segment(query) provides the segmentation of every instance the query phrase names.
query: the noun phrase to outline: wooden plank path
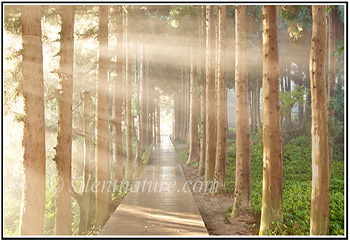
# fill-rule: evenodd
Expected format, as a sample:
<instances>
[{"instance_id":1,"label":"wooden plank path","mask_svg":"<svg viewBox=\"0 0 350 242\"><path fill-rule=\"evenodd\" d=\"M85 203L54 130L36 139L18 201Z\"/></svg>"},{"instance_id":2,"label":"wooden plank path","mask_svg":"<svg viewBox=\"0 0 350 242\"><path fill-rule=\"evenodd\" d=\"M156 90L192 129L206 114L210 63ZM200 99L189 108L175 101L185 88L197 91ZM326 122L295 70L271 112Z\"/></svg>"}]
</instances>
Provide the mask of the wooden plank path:
<instances>
[{"instance_id":1,"label":"wooden plank path","mask_svg":"<svg viewBox=\"0 0 350 242\"><path fill-rule=\"evenodd\" d=\"M173 145L168 137L162 135L161 143L156 145L152 152L150 161L138 180L139 183L135 183L133 191L129 192L102 229L99 235L108 236L135 235L149 235L153 236L157 235L164 236L209 236L205 226L184 175L177 155Z\"/></svg>"}]
</instances>

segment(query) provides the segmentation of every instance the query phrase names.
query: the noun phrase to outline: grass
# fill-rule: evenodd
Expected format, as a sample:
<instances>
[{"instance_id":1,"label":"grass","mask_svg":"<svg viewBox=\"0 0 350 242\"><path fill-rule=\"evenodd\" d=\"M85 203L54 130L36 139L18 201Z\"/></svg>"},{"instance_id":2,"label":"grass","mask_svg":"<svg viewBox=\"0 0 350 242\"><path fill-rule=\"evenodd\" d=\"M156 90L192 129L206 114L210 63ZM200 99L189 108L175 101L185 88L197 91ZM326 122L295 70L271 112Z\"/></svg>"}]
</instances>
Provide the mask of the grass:
<instances>
[{"instance_id":1,"label":"grass","mask_svg":"<svg viewBox=\"0 0 350 242\"><path fill-rule=\"evenodd\" d=\"M283 224L277 227L271 234L288 235L309 235L310 225L311 189L312 174L311 159L311 141L310 137L301 136L294 139L285 140L283 147ZM344 167L343 154L340 146L335 145L334 156L331 169L330 186L330 235L344 235ZM251 158L251 202L253 215L260 220L262 201L263 148L261 134L252 135ZM226 182L225 192L234 192L235 172L235 154L236 156L235 144L232 144L227 151Z\"/></svg>"}]
</instances>

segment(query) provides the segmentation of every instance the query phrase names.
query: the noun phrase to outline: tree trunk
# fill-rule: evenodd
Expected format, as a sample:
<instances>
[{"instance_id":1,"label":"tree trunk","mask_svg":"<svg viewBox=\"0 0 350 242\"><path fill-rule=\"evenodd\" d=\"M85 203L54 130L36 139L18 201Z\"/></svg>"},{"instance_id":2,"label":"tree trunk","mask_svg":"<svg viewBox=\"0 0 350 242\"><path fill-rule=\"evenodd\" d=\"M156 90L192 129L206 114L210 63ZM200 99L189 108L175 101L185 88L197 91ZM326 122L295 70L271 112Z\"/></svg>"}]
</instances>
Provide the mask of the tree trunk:
<instances>
[{"instance_id":1,"label":"tree trunk","mask_svg":"<svg viewBox=\"0 0 350 242\"><path fill-rule=\"evenodd\" d=\"M156 137L157 135L156 140L157 143L161 143L160 128L160 94L161 93L157 92L156 105L156 115L157 119L156 122L157 130Z\"/></svg>"},{"instance_id":2,"label":"tree trunk","mask_svg":"<svg viewBox=\"0 0 350 242\"><path fill-rule=\"evenodd\" d=\"M184 143L185 143L186 122L186 95L185 74L185 70L183 69L181 69L181 96L182 100L181 109L182 114L181 127L181 142Z\"/></svg>"},{"instance_id":3,"label":"tree trunk","mask_svg":"<svg viewBox=\"0 0 350 242\"><path fill-rule=\"evenodd\" d=\"M251 201L251 196L250 159L250 133L249 120L248 85L246 47L246 27L245 6L237 6L235 10L236 36L235 80L236 118L236 178L235 185L234 202L232 212L232 217L236 217L247 213L250 207Z\"/></svg>"},{"instance_id":4,"label":"tree trunk","mask_svg":"<svg viewBox=\"0 0 350 242\"><path fill-rule=\"evenodd\" d=\"M213 180L214 176L215 168L215 155L216 143L215 128L216 130L215 121L216 114L215 105L215 70L213 65L213 61L215 57L215 47L215 41L213 41L213 32L214 28L213 21L213 5L206 5L206 141L205 180L209 181Z\"/></svg>"},{"instance_id":5,"label":"tree trunk","mask_svg":"<svg viewBox=\"0 0 350 242\"><path fill-rule=\"evenodd\" d=\"M256 83L253 83L251 87L252 88L251 95L251 120L252 132L253 134L256 133L256 106L255 108L256 102Z\"/></svg>"},{"instance_id":6,"label":"tree trunk","mask_svg":"<svg viewBox=\"0 0 350 242\"><path fill-rule=\"evenodd\" d=\"M22 205L20 218L19 235L42 235L44 227L45 199L45 168L46 164L45 149L45 126L44 103L43 59L42 51L41 30L41 7L37 5L30 5L28 6L22 6L21 11L22 39L23 43L22 60L23 86L24 110L23 149L24 147L23 166L24 175L23 180Z\"/></svg>"},{"instance_id":7,"label":"tree trunk","mask_svg":"<svg viewBox=\"0 0 350 242\"><path fill-rule=\"evenodd\" d=\"M84 143L84 166L83 183L84 185L82 199L82 204L79 204L80 208L80 219L78 233L81 235L86 234L89 210L89 200L90 176L90 168L91 148L90 150L91 142L91 135L89 126L91 110L90 103L91 96L90 91L83 91L83 101L84 117L83 121Z\"/></svg>"},{"instance_id":8,"label":"tree trunk","mask_svg":"<svg viewBox=\"0 0 350 242\"><path fill-rule=\"evenodd\" d=\"M256 106L257 122L257 128L260 129L261 127L260 109L260 82L258 78L257 80L257 91Z\"/></svg>"},{"instance_id":9,"label":"tree trunk","mask_svg":"<svg viewBox=\"0 0 350 242\"><path fill-rule=\"evenodd\" d=\"M329 23L328 28L329 26L328 55L328 103L329 113L328 115L330 124L329 127L330 128L329 133L329 169L330 171L332 161L333 151L333 147L335 131L334 129L335 115L334 105L335 101L335 76L336 72L335 63L335 58L333 55L336 45L336 23L335 25L336 20L335 5L328 13L329 17Z\"/></svg>"},{"instance_id":10,"label":"tree trunk","mask_svg":"<svg viewBox=\"0 0 350 242\"><path fill-rule=\"evenodd\" d=\"M189 105L190 109L189 122L190 123L189 128L189 142L190 146L189 155L186 165L194 162L198 160L198 150L197 146L198 138L198 116L197 109L198 111L197 104L198 100L197 95L197 85L196 83L197 69L195 61L195 46L197 43L194 36L192 36L193 40L192 39L191 49L190 82L190 96ZM193 27L194 25L194 18L191 18Z\"/></svg>"},{"instance_id":11,"label":"tree trunk","mask_svg":"<svg viewBox=\"0 0 350 242\"><path fill-rule=\"evenodd\" d=\"M117 36L118 40L117 53L116 52L117 57L117 61L115 67L115 71L117 75L114 86L114 91L113 114L114 114L113 121L113 126L114 132L113 139L114 161L116 165L114 170L115 178L122 182L124 176L123 167L123 161L122 138L122 114L123 96L122 85L123 79L123 75L122 71L123 65L122 61L123 59L123 55L122 50L123 46L122 37L123 33L122 27L122 23L119 23L117 27Z\"/></svg>"},{"instance_id":12,"label":"tree trunk","mask_svg":"<svg viewBox=\"0 0 350 242\"><path fill-rule=\"evenodd\" d=\"M215 175L215 179L218 183L218 187L219 191L222 191L225 185L225 178L226 156L226 147L227 125L227 105L226 80L225 76L226 72L225 68L226 50L226 6L220 4L218 14L219 14L218 29L218 77L217 110L217 131L216 156Z\"/></svg>"},{"instance_id":13,"label":"tree trunk","mask_svg":"<svg viewBox=\"0 0 350 242\"><path fill-rule=\"evenodd\" d=\"M133 172L132 161L133 156L132 151L132 102L131 104L132 90L131 85L130 74L131 68L129 58L129 46L128 37L129 33L128 26L128 20L130 16L129 17L130 14L128 10L128 6L125 6L125 38L124 42L126 43L125 50L125 66L126 84L125 89L126 87L125 93L126 91L126 150L127 156L126 171L126 177L125 177L127 181L131 181L132 179Z\"/></svg>"},{"instance_id":14,"label":"tree trunk","mask_svg":"<svg viewBox=\"0 0 350 242\"><path fill-rule=\"evenodd\" d=\"M104 225L109 217L109 195L106 188L102 189L102 184L107 182L109 179L109 128L108 117L109 112L108 108L109 104L108 99L108 83L107 79L108 65L108 5L101 5L99 8L99 29L98 34L99 46L98 69L97 101L97 119L96 158L96 184L100 184L96 189L96 222L98 226Z\"/></svg>"},{"instance_id":15,"label":"tree trunk","mask_svg":"<svg viewBox=\"0 0 350 242\"><path fill-rule=\"evenodd\" d=\"M288 68L286 73L285 84L285 91L288 92L288 95L291 95L291 86L290 73L290 69ZM291 124L292 126L291 111L291 107L289 107L287 111L287 113L285 119L285 131L286 131L290 130Z\"/></svg>"},{"instance_id":16,"label":"tree trunk","mask_svg":"<svg viewBox=\"0 0 350 242\"><path fill-rule=\"evenodd\" d=\"M200 69L199 70L199 75L201 79L200 91L201 97L201 128L200 126L201 132L200 149L200 153L199 170L198 168L199 175L203 176L205 173L205 158L206 146L205 148L206 142L206 126L205 128L206 120L206 82L204 79L204 70L203 65L204 67L205 53L205 34L206 22L205 24L206 18L206 9L205 5L202 5L202 10L201 29L200 34L201 32L199 43L200 41L200 46L199 61L198 65Z\"/></svg>"},{"instance_id":17,"label":"tree trunk","mask_svg":"<svg viewBox=\"0 0 350 242\"><path fill-rule=\"evenodd\" d=\"M153 95L152 106L152 112L153 116L152 114L153 122L153 141L155 145L157 142L157 121L156 110L157 112L156 108L156 104L155 93L156 95L155 87L153 87L153 93L152 97Z\"/></svg>"},{"instance_id":18,"label":"tree trunk","mask_svg":"<svg viewBox=\"0 0 350 242\"><path fill-rule=\"evenodd\" d=\"M152 93L151 88L149 74L149 46L147 43L146 50L146 54L145 52L146 60L146 67L145 71L146 77L146 84L145 82L146 90L146 95L145 93L146 99L147 118L147 133L146 131L147 137L147 144L150 145L151 145L153 139L152 138L152 118L151 113L152 115L151 108L151 97Z\"/></svg>"},{"instance_id":19,"label":"tree trunk","mask_svg":"<svg viewBox=\"0 0 350 242\"><path fill-rule=\"evenodd\" d=\"M63 184L58 183L57 185L62 189L57 191L56 195L55 214L55 235L71 235L72 210L70 189L71 181L72 144L72 115L73 81L73 69L74 47L74 6L70 5L71 6L62 6L61 22L62 20L61 35L60 56L59 83L60 94L59 105L57 144L55 148L56 152L55 160L58 174Z\"/></svg>"},{"instance_id":20,"label":"tree trunk","mask_svg":"<svg viewBox=\"0 0 350 242\"><path fill-rule=\"evenodd\" d=\"M325 75L324 70L326 42L326 30L325 7L323 4L322 6L312 5L312 39L310 55L310 75L311 87L312 109L312 126L311 130L312 140L312 186L310 224L310 235L327 235L329 231L329 168L328 137L327 106Z\"/></svg>"},{"instance_id":21,"label":"tree trunk","mask_svg":"<svg viewBox=\"0 0 350 242\"><path fill-rule=\"evenodd\" d=\"M263 7L263 65L263 154L263 184L262 207L261 222L259 234L267 235L269 230L273 228L273 224L283 221L282 204L282 179L283 175L282 168L282 147L280 113L278 61L278 42L277 33L278 29L277 12L277 6L269 5Z\"/></svg>"},{"instance_id":22,"label":"tree trunk","mask_svg":"<svg viewBox=\"0 0 350 242\"><path fill-rule=\"evenodd\" d=\"M144 152L145 152L146 142L146 126L147 122L146 121L147 117L145 105L146 105L146 99L145 95L146 91L144 73L144 52L143 45L144 44L140 43L140 64L139 62L140 68L140 96L140 116L141 122L140 120L141 130L141 141L140 145L141 151L141 157Z\"/></svg>"}]
</instances>

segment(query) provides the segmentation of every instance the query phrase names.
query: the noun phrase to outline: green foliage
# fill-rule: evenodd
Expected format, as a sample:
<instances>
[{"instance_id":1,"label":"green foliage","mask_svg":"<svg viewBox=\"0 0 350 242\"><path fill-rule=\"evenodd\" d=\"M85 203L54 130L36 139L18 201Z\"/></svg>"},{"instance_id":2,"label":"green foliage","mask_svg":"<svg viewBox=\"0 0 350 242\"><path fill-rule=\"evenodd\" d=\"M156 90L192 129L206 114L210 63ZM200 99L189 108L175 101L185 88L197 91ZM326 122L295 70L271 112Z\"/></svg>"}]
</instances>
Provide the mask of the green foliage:
<instances>
[{"instance_id":1,"label":"green foliage","mask_svg":"<svg viewBox=\"0 0 350 242\"><path fill-rule=\"evenodd\" d=\"M182 165L186 165L187 159L188 161L189 154L189 150L187 149L183 151L179 156L180 161Z\"/></svg>"},{"instance_id":2,"label":"green foliage","mask_svg":"<svg viewBox=\"0 0 350 242\"><path fill-rule=\"evenodd\" d=\"M300 136L293 139L285 140L283 147L283 223L276 224L273 230L270 231L269 235L309 235L310 225L311 193L312 170L311 163L311 141L310 137ZM334 148L334 154L335 160L332 164L330 182L330 235L344 235L344 163L342 153L342 149L336 144ZM251 157L251 213L260 220L262 201L263 149L262 132L252 136ZM227 149L226 183L225 192L234 192L235 173L235 156L236 152L235 143ZM228 207L226 214L230 211Z\"/></svg>"},{"instance_id":3,"label":"green foliage","mask_svg":"<svg viewBox=\"0 0 350 242\"><path fill-rule=\"evenodd\" d=\"M281 92L280 95L280 101L281 113L282 117L284 117L292 110L293 106L297 103L303 103L304 101L304 97L309 91L309 89L305 89L303 88L305 87L296 85L293 90L289 91Z\"/></svg>"}]
</instances>

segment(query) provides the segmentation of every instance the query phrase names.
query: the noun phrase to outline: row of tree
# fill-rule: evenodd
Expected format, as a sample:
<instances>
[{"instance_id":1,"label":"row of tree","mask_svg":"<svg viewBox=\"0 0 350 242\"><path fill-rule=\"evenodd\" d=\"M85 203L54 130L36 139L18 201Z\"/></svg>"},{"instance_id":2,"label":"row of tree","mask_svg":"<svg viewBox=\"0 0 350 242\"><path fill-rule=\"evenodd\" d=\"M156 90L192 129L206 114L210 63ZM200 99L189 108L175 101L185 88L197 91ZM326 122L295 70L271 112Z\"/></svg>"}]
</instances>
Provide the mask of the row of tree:
<instances>
[{"instance_id":1,"label":"row of tree","mask_svg":"<svg viewBox=\"0 0 350 242\"><path fill-rule=\"evenodd\" d=\"M283 219L282 206L283 177L282 164L282 129L281 122L283 118L285 131L290 132L292 121L291 111L294 104L299 101L298 124L311 130L312 140L312 164L313 170L311 202L311 235L329 234L329 171L331 163L334 132L328 132L328 128L334 131L334 121L328 127L328 120L334 120L334 108L327 109L335 98L335 78L336 24L335 26L337 6L311 6L310 11L292 6L262 6L262 71L262 120L264 152L262 208L260 234L265 234ZM226 10L225 5L215 6L178 7L173 13L175 20L187 18L190 22L190 38L191 50L188 64L181 69L181 85L179 91L175 93L175 112L174 139L189 143L189 156L187 164L199 161L199 175L205 175L205 181L218 181L220 190L224 189L225 175L227 121L226 78L225 68L227 62L226 49L231 47L227 45ZM236 176L233 208L232 213L233 217L245 214L249 211L251 202L250 191L250 123L254 134L260 126L260 89L259 81L247 81L260 78L255 75L257 71L252 69L248 75L247 61L250 57L247 52L247 37L248 27L246 23L250 16L246 16L245 6L235 6L235 73L236 159ZM302 11L304 15L312 13L312 35L307 36L307 31L303 31L303 40L308 38L311 43L309 59L298 56L289 64L279 62L278 26L278 14L299 27L294 31L289 29L290 37L298 36L303 29L295 21ZM328 96L325 78L327 40L326 33L326 12L328 16ZM295 88L292 96L291 73L293 73L295 83L301 89ZM284 93L289 93L290 99L280 100L280 90ZM307 126L308 116L303 114L309 112L311 106L311 123ZM304 109L304 95L310 98ZM285 106L283 111L288 110L282 115L280 105ZM293 64L297 66L297 71L292 69ZM251 92L251 99L249 100L249 88ZM307 61L309 61L309 70L307 70ZM197 149L200 142L200 153ZM311 90L310 94L304 90Z\"/></svg>"},{"instance_id":2,"label":"row of tree","mask_svg":"<svg viewBox=\"0 0 350 242\"><path fill-rule=\"evenodd\" d=\"M96 226L102 226L110 216L111 193L102 186L112 179L131 181L139 176L142 170L142 155L153 142L160 142L160 120L159 97L155 88L155 84L150 82L150 69L148 45L149 37L138 34L133 23L133 13L142 11L141 8L123 5L111 7L107 5L98 6L98 51L96 101L96 139L95 175L91 168L91 147L93 135L90 127L91 119L91 99L94 94L90 88L82 91L80 95L83 106L83 129L80 135L84 137L83 193L79 194L72 188L72 135L79 132L74 130L72 123L73 118L74 50L75 21L76 7L71 5L57 6L55 10L59 15L61 22L60 36L59 69L55 70L59 78L57 137L56 154L54 160L56 164L58 178L56 184L55 235L72 235L72 206L71 195L75 198L80 208L79 234L85 234L91 225L90 211L95 209ZM45 122L44 98L45 94L43 70L42 35L42 6L21 6L21 23L23 47L22 58L24 112L24 131L23 135L24 159L24 181L19 234L24 235L43 235L44 223L46 179ZM111 117L109 106L110 98L109 89L110 73L114 73L113 104L113 117ZM116 35L117 45L111 56L108 44L109 34ZM123 136L122 128L126 130L126 164L124 173ZM90 186L96 186L95 202L90 202ZM132 148L132 136L137 136L137 149L134 155ZM137 130L131 109L137 110ZM132 73L135 73L136 90L133 90ZM91 176L96 177L94 183L87 178ZM113 150L113 157L110 163Z\"/></svg>"}]
</instances>

